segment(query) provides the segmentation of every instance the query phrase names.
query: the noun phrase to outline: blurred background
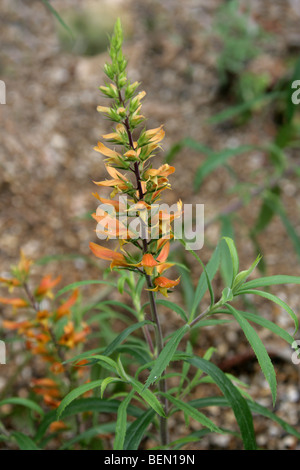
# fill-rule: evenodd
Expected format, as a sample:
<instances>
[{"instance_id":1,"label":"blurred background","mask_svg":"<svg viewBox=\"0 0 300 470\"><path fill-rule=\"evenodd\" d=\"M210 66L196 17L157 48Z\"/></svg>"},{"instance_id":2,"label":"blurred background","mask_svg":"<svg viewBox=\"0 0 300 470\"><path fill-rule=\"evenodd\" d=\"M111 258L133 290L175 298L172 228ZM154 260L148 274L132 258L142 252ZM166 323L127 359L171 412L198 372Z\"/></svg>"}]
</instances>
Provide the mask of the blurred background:
<instances>
[{"instance_id":1,"label":"blurred background","mask_svg":"<svg viewBox=\"0 0 300 470\"><path fill-rule=\"evenodd\" d=\"M99 276L99 271L90 260L89 241L96 241L94 220L89 217L98 204L91 194L96 190L93 183L106 177L103 161L92 148L111 125L96 112L97 105L106 103L98 89L105 79L102 69L107 58L108 39L117 16L121 18L125 36L124 51L129 61L128 71L131 79L140 81L147 94L142 108L149 128L164 124L166 135L157 163L170 162L177 170L170 180L173 190L166 195L165 202L174 203L180 198L186 204L205 204L205 244L199 254L206 263L220 237L225 234L235 239L241 259L241 268L246 270L259 252L264 256L260 268L266 275L279 274L300 275L300 192L299 181L300 117L298 108L291 100L293 80L300 79L300 0L270 0L235 1L213 0L106 0L0 0L0 79L6 83L6 104L0 105L0 191L1 215L0 272L2 277L18 259L20 249L35 260L48 258L47 270L62 274L64 283ZM237 329L217 331L208 329L199 349L212 345L218 348L217 358L226 370L252 375L252 390L265 406L271 403L271 397L252 359L242 345L243 336ZM278 414L294 425L299 422L299 367L290 363L291 352L265 333L265 340L278 366L279 393ZM261 420L257 423L258 443L265 448L299 448L297 440ZM182 272L181 288L174 292L172 300L189 305L189 285L196 283L201 271L187 253L176 251L176 258L191 267L191 275ZM261 299L249 305L291 332L293 324L288 315ZM285 285L275 292L299 314L299 288ZM230 437L218 436L201 444L205 448L230 447ZM172 316L166 329L177 323ZM235 351L236 344L241 344L241 350ZM2 387L7 379L0 377Z\"/></svg>"}]
</instances>

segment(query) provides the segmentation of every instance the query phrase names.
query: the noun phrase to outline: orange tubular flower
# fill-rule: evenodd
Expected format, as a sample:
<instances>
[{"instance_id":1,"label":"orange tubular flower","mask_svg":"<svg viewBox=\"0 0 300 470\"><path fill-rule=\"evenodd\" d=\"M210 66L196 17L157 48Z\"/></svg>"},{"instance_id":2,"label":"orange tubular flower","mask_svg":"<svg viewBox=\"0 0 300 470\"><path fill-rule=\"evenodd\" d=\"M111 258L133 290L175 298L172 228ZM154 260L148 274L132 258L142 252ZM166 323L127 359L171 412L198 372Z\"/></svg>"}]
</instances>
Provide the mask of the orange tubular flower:
<instances>
[{"instance_id":1,"label":"orange tubular flower","mask_svg":"<svg viewBox=\"0 0 300 470\"><path fill-rule=\"evenodd\" d=\"M73 322L69 322L64 328L64 333L62 337L60 338L59 343L71 349L79 343L84 341L87 335L90 331L90 328L86 325L82 324L83 329L79 332L75 332L74 324Z\"/></svg>"},{"instance_id":2,"label":"orange tubular flower","mask_svg":"<svg viewBox=\"0 0 300 470\"><path fill-rule=\"evenodd\" d=\"M165 270L174 265L172 264L174 263L166 263L167 258L169 254L170 245L169 242L166 242L157 258L155 259L153 255L151 253L147 253L143 255L142 260L138 263L132 266L143 267L146 273L147 274L152 275L153 271L155 267L159 273L161 273Z\"/></svg>"},{"instance_id":3,"label":"orange tubular flower","mask_svg":"<svg viewBox=\"0 0 300 470\"><path fill-rule=\"evenodd\" d=\"M7 304L5 305L10 305L16 308L21 308L26 307L30 304L25 299L19 298L10 298L12 299L0 297L0 303Z\"/></svg>"},{"instance_id":4,"label":"orange tubular flower","mask_svg":"<svg viewBox=\"0 0 300 470\"><path fill-rule=\"evenodd\" d=\"M105 235L109 238L112 237L117 237L123 239L129 239L134 237L134 234L120 221L116 217L112 216L106 212L102 210L103 214L102 215L92 214L93 217L104 230L100 229L97 225L96 233L100 234ZM100 212L102 211L97 211Z\"/></svg>"},{"instance_id":5,"label":"orange tubular flower","mask_svg":"<svg viewBox=\"0 0 300 470\"><path fill-rule=\"evenodd\" d=\"M113 207L116 213L120 212L121 211L125 211L126 207L121 201L115 201L110 199L106 199L102 197L97 193L93 193L94 197L96 197L102 204L106 205L106 204Z\"/></svg>"},{"instance_id":6,"label":"orange tubular flower","mask_svg":"<svg viewBox=\"0 0 300 470\"><path fill-rule=\"evenodd\" d=\"M0 281L1 283L6 284L9 289L10 292L12 292L15 287L19 287L21 284L21 283L18 279L14 278L7 279L5 278L0 277Z\"/></svg>"},{"instance_id":7,"label":"orange tubular flower","mask_svg":"<svg viewBox=\"0 0 300 470\"><path fill-rule=\"evenodd\" d=\"M167 177L175 171L175 168L166 164L165 164L156 169L148 169L144 174L144 178L147 180L151 180L152 183L156 186L160 186L168 183L168 181Z\"/></svg>"},{"instance_id":8,"label":"orange tubular flower","mask_svg":"<svg viewBox=\"0 0 300 470\"><path fill-rule=\"evenodd\" d=\"M178 285L180 281L179 277L178 279L174 281L162 276L160 276L154 279L154 284L156 287L152 290L161 292L165 297L168 297L168 289L172 288Z\"/></svg>"},{"instance_id":9,"label":"orange tubular flower","mask_svg":"<svg viewBox=\"0 0 300 470\"><path fill-rule=\"evenodd\" d=\"M128 188L133 185L127 180L127 178L114 168L106 165L106 168L108 172L112 178L111 180L106 180L98 182L94 182L96 185L106 187L113 187L115 188L111 196L112 198L117 192L121 192L125 191L126 192Z\"/></svg>"},{"instance_id":10,"label":"orange tubular flower","mask_svg":"<svg viewBox=\"0 0 300 470\"><path fill-rule=\"evenodd\" d=\"M55 279L52 279L50 275L45 275L47 276L44 276L34 294L38 297L42 297L47 296L51 298L53 298L52 288L56 286L61 280L61 276L59 276Z\"/></svg>"},{"instance_id":11,"label":"orange tubular flower","mask_svg":"<svg viewBox=\"0 0 300 470\"><path fill-rule=\"evenodd\" d=\"M13 321L5 320L2 322L2 326L4 329L11 330L18 330L20 333L29 328L33 325L32 324L31 322L26 320L24 321L17 322Z\"/></svg>"},{"instance_id":12,"label":"orange tubular flower","mask_svg":"<svg viewBox=\"0 0 300 470\"><path fill-rule=\"evenodd\" d=\"M71 310L70 309L76 302L78 298L79 292L78 288L77 290L76 288L70 298L62 304L56 311L56 318L58 319L62 317L62 316L69 315Z\"/></svg>"},{"instance_id":13,"label":"orange tubular flower","mask_svg":"<svg viewBox=\"0 0 300 470\"><path fill-rule=\"evenodd\" d=\"M121 155L117 152L113 150L110 149L100 142L98 142L97 147L94 147L94 150L100 153L105 156L110 157L105 161L108 163L113 163L118 164L118 162L121 162Z\"/></svg>"},{"instance_id":14,"label":"orange tubular flower","mask_svg":"<svg viewBox=\"0 0 300 470\"><path fill-rule=\"evenodd\" d=\"M124 255L115 251L109 249L92 242L90 242L89 246L94 255L99 258L104 260L111 261L111 268L119 266L129 266L129 265L126 260Z\"/></svg>"}]
</instances>

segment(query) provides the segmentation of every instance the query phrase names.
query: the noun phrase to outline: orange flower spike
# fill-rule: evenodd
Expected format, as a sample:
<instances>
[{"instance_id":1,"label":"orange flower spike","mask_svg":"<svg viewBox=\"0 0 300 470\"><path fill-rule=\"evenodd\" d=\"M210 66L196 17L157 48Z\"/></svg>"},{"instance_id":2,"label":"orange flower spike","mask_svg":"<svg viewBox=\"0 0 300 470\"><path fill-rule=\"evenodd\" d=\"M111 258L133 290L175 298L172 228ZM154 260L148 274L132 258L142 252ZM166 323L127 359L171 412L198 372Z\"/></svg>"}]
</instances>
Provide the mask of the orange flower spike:
<instances>
[{"instance_id":1,"label":"orange flower spike","mask_svg":"<svg viewBox=\"0 0 300 470\"><path fill-rule=\"evenodd\" d=\"M179 277L178 279L174 281L162 276L160 276L156 278L155 277L154 282L155 288L152 290L159 291L166 297L168 297L168 289L172 288L178 285L180 281Z\"/></svg>"},{"instance_id":2,"label":"orange flower spike","mask_svg":"<svg viewBox=\"0 0 300 470\"><path fill-rule=\"evenodd\" d=\"M45 275L47 276L44 276L40 283L35 292L36 297L42 297L47 296L51 298L53 298L52 288L56 286L61 280L61 276L59 276L55 279L51 279L53 278L49 275Z\"/></svg>"},{"instance_id":3,"label":"orange flower spike","mask_svg":"<svg viewBox=\"0 0 300 470\"><path fill-rule=\"evenodd\" d=\"M13 306L13 307L18 308L28 307L29 304L27 300L20 298L10 298L12 299L0 297L0 303Z\"/></svg>"},{"instance_id":4,"label":"orange flower spike","mask_svg":"<svg viewBox=\"0 0 300 470\"><path fill-rule=\"evenodd\" d=\"M69 298L69 299L64 302L56 311L56 319L58 319L62 317L63 316L70 314L70 310L72 306L76 303L77 299L78 299L79 291L78 289L75 289L73 293Z\"/></svg>"}]
</instances>

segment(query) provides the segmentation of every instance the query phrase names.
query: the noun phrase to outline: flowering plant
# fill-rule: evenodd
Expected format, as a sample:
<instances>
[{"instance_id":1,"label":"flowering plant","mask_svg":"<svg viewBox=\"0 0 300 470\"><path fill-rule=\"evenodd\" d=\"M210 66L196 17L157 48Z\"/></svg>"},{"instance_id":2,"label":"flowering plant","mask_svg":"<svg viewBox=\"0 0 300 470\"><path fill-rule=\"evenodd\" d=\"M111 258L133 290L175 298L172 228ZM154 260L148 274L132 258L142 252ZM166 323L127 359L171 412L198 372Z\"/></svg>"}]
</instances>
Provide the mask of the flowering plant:
<instances>
[{"instance_id":1,"label":"flowering plant","mask_svg":"<svg viewBox=\"0 0 300 470\"><path fill-rule=\"evenodd\" d=\"M222 428L199 409L212 406L231 407L233 411L245 449L256 449L256 444L252 413L259 413L277 422L286 430L298 438L300 433L268 409L254 402L244 389L245 384L218 368L211 360L214 349L210 347L202 357L194 352L192 343L186 339L193 331L237 321L253 350L270 389L274 404L276 399L276 374L267 350L251 323L262 326L292 345L294 337L274 323L257 314L239 310L234 305L237 298L248 294L260 296L278 305L289 314L298 330L298 318L289 306L277 296L260 288L289 283L300 284L300 277L279 275L248 280L260 260L259 256L247 269L240 271L238 254L233 239L227 238L220 240L206 267L184 238L179 238L174 230L173 222L181 218L183 206L178 202L172 214L160 206L159 202L165 190L170 189L169 177L176 169L166 163L156 168L151 164L164 136L163 126L147 130L145 126L145 118L141 113L141 102L146 93L139 89L139 82L131 83L127 77L127 62L122 51L122 27L118 19L110 44L111 63L104 65L109 82L99 88L104 96L112 100L111 106L98 106L98 111L106 116L114 125L112 132L102 136L114 149L99 141L95 150L105 157L105 166L110 178L94 183L101 188L111 188L110 198L106 198L96 192L96 197L101 203L93 217L97 222L96 235L103 240L117 240L117 248L113 249L95 242L90 243L91 253L101 260L110 262L110 268L120 275L116 285L122 294L125 290L130 296L132 305L115 300L109 301L111 305L120 306L134 316L134 321L105 346L66 358L63 351L71 350L88 336L91 328L80 321L77 325L70 319L72 309L78 299L78 288L90 282L79 282L66 287L63 292L73 289L73 293L64 303L52 310L41 308L41 302L59 281L48 276L44 277L34 292L30 291L27 282L30 262L23 256L19 266L11 279L0 279L11 288L22 287L27 297L0 300L17 308L30 307L34 314L33 319L19 322L5 322L4 327L17 330L26 337L29 349L34 354L39 354L51 365L49 373L66 373L71 361L77 373L91 368L91 379L75 386L73 377L68 375L70 391L62 398L53 378L38 378L34 383L36 393L42 393L46 403L56 409L44 414L34 437L26 439L27 447L43 447L44 436L51 422L54 430L62 429L70 416L77 416L76 427L72 439L60 447L65 448L99 435L109 440L107 447L116 450L136 450L144 447L143 439L151 434L155 449L176 449L198 440L207 433L232 434L232 430ZM165 271L177 269L170 257L170 244L181 242L201 266L203 272L192 294L191 308L187 312L179 305L171 300L173 289L180 284L180 278L166 277ZM222 264L223 252L229 253L230 263L229 283L225 285L220 298L216 300L212 281ZM160 306L178 314L181 326L166 337L162 328ZM183 413L187 426L186 436L170 436L169 418L176 413ZM188 400L190 395L207 382L215 384L222 395ZM117 417L105 423L99 417L105 412ZM197 422L200 430L189 432L189 420ZM208 292L209 306L202 310L202 300ZM141 304L143 288L149 301ZM139 330L143 330L144 340L134 335ZM24 437L15 436L19 444L24 446ZM184 341L186 350L178 349ZM128 361L128 354L136 362ZM106 283L102 280L90 283Z\"/></svg>"}]
</instances>

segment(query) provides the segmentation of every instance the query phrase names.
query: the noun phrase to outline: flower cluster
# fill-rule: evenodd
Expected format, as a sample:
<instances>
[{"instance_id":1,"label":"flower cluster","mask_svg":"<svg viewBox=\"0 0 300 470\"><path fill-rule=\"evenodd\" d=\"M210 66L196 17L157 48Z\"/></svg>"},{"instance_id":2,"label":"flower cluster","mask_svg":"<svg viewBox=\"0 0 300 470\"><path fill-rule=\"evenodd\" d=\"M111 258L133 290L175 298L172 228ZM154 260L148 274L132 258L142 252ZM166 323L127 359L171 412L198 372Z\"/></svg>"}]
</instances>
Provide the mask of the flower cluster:
<instances>
[{"instance_id":1,"label":"flower cluster","mask_svg":"<svg viewBox=\"0 0 300 470\"><path fill-rule=\"evenodd\" d=\"M145 118L141 113L141 102L146 93L138 90L139 82L130 83L126 73L127 62L122 51L122 32L120 21L117 20L109 51L112 64L105 64L104 71L110 82L100 87L100 91L114 102L109 106L98 106L97 110L114 123L114 131L102 136L106 143L112 144L110 148L100 141L94 149L105 157L105 165L110 178L103 181L98 181L94 183L102 188L111 188L110 199L102 198L98 193L93 194L102 204L93 216L98 223L96 231L99 238L119 239L118 251L91 242L90 247L95 256L111 262L111 267L130 269L151 276L151 289L168 296L168 290L178 284L179 280L171 280L161 275L173 265L167 261L169 253L170 241L174 236L172 225L173 219L181 217L181 200L177 204L177 211L172 214L160 208L158 203L164 190L171 188L168 178L176 169L166 163L156 169L152 167L152 160L165 134L162 126L147 130L144 126L141 131L136 130L145 122ZM128 243L138 248L138 253L127 250ZM113 198L122 195L118 200Z\"/></svg>"},{"instance_id":2,"label":"flower cluster","mask_svg":"<svg viewBox=\"0 0 300 470\"><path fill-rule=\"evenodd\" d=\"M49 367L50 373L55 375L65 373L64 359L66 351L70 350L80 343L84 342L91 329L83 322L76 326L72 318L72 307L76 304L79 293L76 288L70 297L57 306L52 302L45 302L46 298L53 300L53 289L60 281L62 277L53 278L49 275L44 275L35 289L30 290L28 280L32 262L21 251L21 258L19 264L11 269L11 276L6 278L1 277L0 282L12 292L15 288L22 289L23 296L17 297L0 297L0 302L13 307L14 311L21 309L25 311L24 319L18 321L10 320L2 320L2 327L6 330L15 331L25 339L26 348L35 356L41 358ZM46 404L52 407L57 407L60 402L60 394L57 382L49 378L39 378L34 384L33 390L38 394L42 395Z\"/></svg>"}]
</instances>

